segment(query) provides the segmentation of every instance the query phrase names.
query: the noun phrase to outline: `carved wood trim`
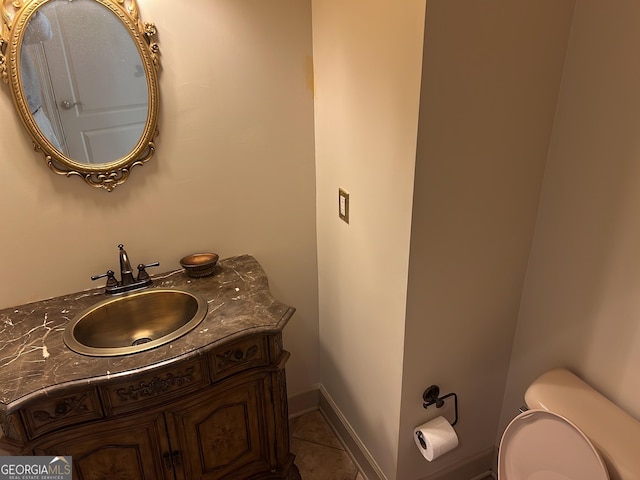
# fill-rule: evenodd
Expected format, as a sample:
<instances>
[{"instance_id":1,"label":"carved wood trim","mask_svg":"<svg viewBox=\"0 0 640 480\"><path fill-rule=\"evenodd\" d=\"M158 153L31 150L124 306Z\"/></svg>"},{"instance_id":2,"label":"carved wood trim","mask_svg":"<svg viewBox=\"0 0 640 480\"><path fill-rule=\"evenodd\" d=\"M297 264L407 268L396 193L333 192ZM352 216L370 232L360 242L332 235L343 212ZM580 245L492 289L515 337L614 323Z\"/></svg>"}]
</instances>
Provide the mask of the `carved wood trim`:
<instances>
[{"instance_id":1,"label":"carved wood trim","mask_svg":"<svg viewBox=\"0 0 640 480\"><path fill-rule=\"evenodd\" d=\"M22 429L17 415L13 414L7 415L2 417L4 417L0 423L0 429L3 434L4 438L3 440L22 440Z\"/></svg>"},{"instance_id":2,"label":"carved wood trim","mask_svg":"<svg viewBox=\"0 0 640 480\"><path fill-rule=\"evenodd\" d=\"M101 405L96 390L90 389L46 399L28 406L20 412L28 436L33 439L47 432L72 424L90 420L96 420L103 417Z\"/></svg>"},{"instance_id":3,"label":"carved wood trim","mask_svg":"<svg viewBox=\"0 0 640 480\"><path fill-rule=\"evenodd\" d=\"M194 367L188 367L184 373L180 372L175 374L171 373L166 374L164 378L154 377L151 381L147 383L143 381L139 382L138 386L130 385L126 388L121 388L115 391L121 401L137 400L143 398L148 398L157 396L164 393L170 389L188 384L194 380Z\"/></svg>"},{"instance_id":4,"label":"carved wood trim","mask_svg":"<svg viewBox=\"0 0 640 480\"><path fill-rule=\"evenodd\" d=\"M75 414L88 412L89 410L85 402L87 398L86 394L79 396L74 396L63 398L61 402L55 405L52 412L45 410L37 410L32 413L32 416L41 423L45 423L53 420L57 420Z\"/></svg>"},{"instance_id":5,"label":"carved wood trim","mask_svg":"<svg viewBox=\"0 0 640 480\"><path fill-rule=\"evenodd\" d=\"M222 369L248 362L259 352L259 347L256 343L244 349L242 348L231 349L221 353L216 353L216 358L218 361L218 367Z\"/></svg>"},{"instance_id":6,"label":"carved wood trim","mask_svg":"<svg viewBox=\"0 0 640 480\"><path fill-rule=\"evenodd\" d=\"M210 372L212 381L216 382L224 378L234 374L251 368L255 368L268 365L270 356L269 347L269 337L265 335L257 335L222 345L211 352L209 355Z\"/></svg>"},{"instance_id":7,"label":"carved wood trim","mask_svg":"<svg viewBox=\"0 0 640 480\"><path fill-rule=\"evenodd\" d=\"M120 382L101 387L101 395L107 417L112 416L156 406L161 401L168 401L174 398L181 398L185 395L198 392L209 384L209 378L206 357L197 357L186 361L179 365L174 365L161 369L132 376Z\"/></svg>"}]
</instances>

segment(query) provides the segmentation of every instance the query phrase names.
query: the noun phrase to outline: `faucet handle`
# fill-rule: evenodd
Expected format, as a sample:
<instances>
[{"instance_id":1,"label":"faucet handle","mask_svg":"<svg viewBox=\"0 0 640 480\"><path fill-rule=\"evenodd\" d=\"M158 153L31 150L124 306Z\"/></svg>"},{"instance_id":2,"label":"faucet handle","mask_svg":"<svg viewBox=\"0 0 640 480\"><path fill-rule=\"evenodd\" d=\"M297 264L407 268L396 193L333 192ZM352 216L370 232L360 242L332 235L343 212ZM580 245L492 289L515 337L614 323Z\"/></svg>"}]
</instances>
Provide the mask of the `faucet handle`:
<instances>
[{"instance_id":1,"label":"faucet handle","mask_svg":"<svg viewBox=\"0 0 640 480\"><path fill-rule=\"evenodd\" d=\"M147 272L146 273L146 268L151 267L155 267L160 265L159 262L152 262L154 263L146 264L139 264L137 268L138 268L138 275L137 280L140 281L144 281L149 279L149 276Z\"/></svg>"},{"instance_id":2,"label":"faucet handle","mask_svg":"<svg viewBox=\"0 0 640 480\"><path fill-rule=\"evenodd\" d=\"M97 275L91 277L91 280L95 281L101 278L107 277L106 287L110 287L117 286L118 283L115 277L115 272L112 270L108 270L106 273Z\"/></svg>"}]
</instances>

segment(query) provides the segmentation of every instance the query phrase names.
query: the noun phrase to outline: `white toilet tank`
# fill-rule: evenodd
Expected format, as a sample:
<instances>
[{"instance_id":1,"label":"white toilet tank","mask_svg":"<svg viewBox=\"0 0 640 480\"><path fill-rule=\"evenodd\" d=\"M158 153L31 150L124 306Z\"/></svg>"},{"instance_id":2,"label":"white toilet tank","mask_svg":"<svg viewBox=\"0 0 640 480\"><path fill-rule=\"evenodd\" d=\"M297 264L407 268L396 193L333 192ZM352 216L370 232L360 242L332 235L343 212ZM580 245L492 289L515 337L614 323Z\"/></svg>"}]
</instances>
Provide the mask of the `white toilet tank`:
<instances>
[{"instance_id":1,"label":"white toilet tank","mask_svg":"<svg viewBox=\"0 0 640 480\"><path fill-rule=\"evenodd\" d=\"M559 368L547 372L534 381L526 391L525 400L528 407L532 409L542 409L561 415L577 426L597 449L605 462L611 480L640 480L640 422L607 399L567 369Z\"/></svg>"}]
</instances>

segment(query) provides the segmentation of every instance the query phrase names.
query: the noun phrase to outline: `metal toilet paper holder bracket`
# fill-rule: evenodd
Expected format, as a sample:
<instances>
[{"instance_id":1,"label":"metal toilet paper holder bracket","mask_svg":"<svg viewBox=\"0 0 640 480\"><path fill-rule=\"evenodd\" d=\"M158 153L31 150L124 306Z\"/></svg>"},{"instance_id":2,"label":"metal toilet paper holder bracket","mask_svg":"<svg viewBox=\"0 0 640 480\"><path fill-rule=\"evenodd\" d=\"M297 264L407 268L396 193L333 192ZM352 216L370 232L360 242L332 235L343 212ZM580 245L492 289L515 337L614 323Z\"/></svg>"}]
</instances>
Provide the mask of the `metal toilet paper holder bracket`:
<instances>
[{"instance_id":1,"label":"metal toilet paper holder bracket","mask_svg":"<svg viewBox=\"0 0 640 480\"><path fill-rule=\"evenodd\" d=\"M426 410L430 406L435 404L437 408L442 408L445 404L445 399L446 399L452 396L454 397L454 415L455 413L454 421L450 425L455 426L458 421L458 403L457 394L453 392L440 397L440 388L436 385L432 385L424 391L423 396L423 406Z\"/></svg>"}]
</instances>

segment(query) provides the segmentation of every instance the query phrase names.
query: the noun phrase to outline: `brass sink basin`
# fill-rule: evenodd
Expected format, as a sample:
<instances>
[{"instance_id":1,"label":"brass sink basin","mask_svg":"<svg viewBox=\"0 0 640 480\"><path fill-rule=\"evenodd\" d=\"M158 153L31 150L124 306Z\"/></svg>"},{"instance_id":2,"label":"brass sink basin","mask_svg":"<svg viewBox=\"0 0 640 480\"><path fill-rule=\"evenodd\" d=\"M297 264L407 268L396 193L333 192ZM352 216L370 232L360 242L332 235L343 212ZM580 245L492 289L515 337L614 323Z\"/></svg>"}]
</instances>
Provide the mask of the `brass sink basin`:
<instances>
[{"instance_id":1,"label":"brass sink basin","mask_svg":"<svg viewBox=\"0 0 640 480\"><path fill-rule=\"evenodd\" d=\"M191 331L205 318L207 311L207 303L202 297L185 291L165 289L151 289L107 299L83 311L68 324L64 332L64 342L72 350L81 354L93 356L111 356L126 355L148 350L170 342Z\"/></svg>"}]
</instances>

